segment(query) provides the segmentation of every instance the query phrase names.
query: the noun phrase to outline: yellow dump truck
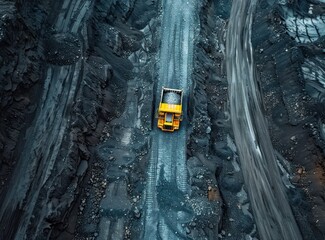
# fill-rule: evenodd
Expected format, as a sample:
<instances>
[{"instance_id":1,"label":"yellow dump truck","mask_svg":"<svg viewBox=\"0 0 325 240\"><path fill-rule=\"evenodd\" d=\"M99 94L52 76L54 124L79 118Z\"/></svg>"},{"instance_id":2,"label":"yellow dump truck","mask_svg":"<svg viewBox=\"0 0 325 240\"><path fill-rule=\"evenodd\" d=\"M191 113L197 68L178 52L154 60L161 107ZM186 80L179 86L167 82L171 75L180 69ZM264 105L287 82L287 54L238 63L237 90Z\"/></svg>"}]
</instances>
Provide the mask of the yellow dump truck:
<instances>
[{"instance_id":1,"label":"yellow dump truck","mask_svg":"<svg viewBox=\"0 0 325 240\"><path fill-rule=\"evenodd\" d=\"M183 91L178 89L164 88L163 86L162 90L161 95L158 112L158 128L159 128L163 131L167 131L172 132L175 130L179 129L180 123L182 120L182 105Z\"/></svg>"}]
</instances>

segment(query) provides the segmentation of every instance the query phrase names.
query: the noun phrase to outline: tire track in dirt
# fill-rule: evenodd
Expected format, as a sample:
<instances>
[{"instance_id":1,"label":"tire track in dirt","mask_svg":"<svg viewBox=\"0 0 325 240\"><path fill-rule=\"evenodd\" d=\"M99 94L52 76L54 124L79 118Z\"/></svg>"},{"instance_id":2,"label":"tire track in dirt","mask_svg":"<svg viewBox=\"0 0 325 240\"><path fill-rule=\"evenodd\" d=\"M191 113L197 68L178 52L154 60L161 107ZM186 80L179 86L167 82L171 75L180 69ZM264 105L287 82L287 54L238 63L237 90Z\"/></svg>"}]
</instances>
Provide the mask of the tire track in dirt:
<instances>
[{"instance_id":1,"label":"tire track in dirt","mask_svg":"<svg viewBox=\"0 0 325 240\"><path fill-rule=\"evenodd\" d=\"M161 186L164 181L169 182L173 187L172 191L182 192L183 195L187 194L189 190L187 179L186 156L186 125L184 121L180 130L173 133L164 133L157 129L153 129L152 136L151 156L149 165L145 204L145 214L143 239L179 239L185 237L182 226L185 216L184 212L170 209L172 213L167 216L160 208L165 206L159 205L159 199L157 199L157 186ZM163 9L161 39L161 47L159 59L159 78L157 84L156 101L155 106L158 106L161 90L163 86L173 88L183 89L184 93L183 110L185 119L187 110L187 103L186 99L191 82L190 80L191 74L193 53L194 35L196 16L196 8L197 2L193 0L186 1L182 0L167 0L162 3Z\"/></svg>"},{"instance_id":2,"label":"tire track in dirt","mask_svg":"<svg viewBox=\"0 0 325 240\"><path fill-rule=\"evenodd\" d=\"M268 131L267 125L261 109L261 97L257 86L256 75L254 71L253 51L251 41L251 32L253 17L257 0L247 0L245 1L233 1L227 36L227 73L229 89L231 117L234 134L236 143L240 157L241 165L246 187L248 191L259 234L262 239L302 239L300 232L287 199L281 179L274 152Z\"/></svg>"}]
</instances>

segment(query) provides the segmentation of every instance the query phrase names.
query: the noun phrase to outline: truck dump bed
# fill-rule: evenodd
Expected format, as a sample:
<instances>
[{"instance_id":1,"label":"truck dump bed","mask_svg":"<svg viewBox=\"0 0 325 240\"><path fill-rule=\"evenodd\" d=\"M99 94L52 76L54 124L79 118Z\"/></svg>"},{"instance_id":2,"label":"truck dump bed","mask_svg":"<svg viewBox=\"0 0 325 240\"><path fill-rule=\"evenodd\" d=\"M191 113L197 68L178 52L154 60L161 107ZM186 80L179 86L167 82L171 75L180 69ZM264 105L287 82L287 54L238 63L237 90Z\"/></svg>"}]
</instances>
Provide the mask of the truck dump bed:
<instances>
[{"instance_id":1,"label":"truck dump bed","mask_svg":"<svg viewBox=\"0 0 325 240\"><path fill-rule=\"evenodd\" d=\"M163 86L162 90L161 95L158 112L158 128L162 129L163 131L167 131L172 132L175 130L179 129L180 122L182 119L182 105L183 91L178 89L164 88Z\"/></svg>"}]
</instances>

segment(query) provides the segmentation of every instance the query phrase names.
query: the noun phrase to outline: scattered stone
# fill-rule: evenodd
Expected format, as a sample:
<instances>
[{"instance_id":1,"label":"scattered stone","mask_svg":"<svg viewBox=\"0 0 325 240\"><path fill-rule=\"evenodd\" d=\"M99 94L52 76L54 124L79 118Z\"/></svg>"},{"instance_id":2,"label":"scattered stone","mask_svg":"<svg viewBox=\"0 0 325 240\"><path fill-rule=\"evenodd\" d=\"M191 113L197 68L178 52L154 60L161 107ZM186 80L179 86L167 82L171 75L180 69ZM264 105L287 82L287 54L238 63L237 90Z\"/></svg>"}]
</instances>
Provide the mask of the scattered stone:
<instances>
[{"instance_id":1,"label":"scattered stone","mask_svg":"<svg viewBox=\"0 0 325 240\"><path fill-rule=\"evenodd\" d=\"M292 141L297 141L297 137L295 136L293 136L289 139Z\"/></svg>"},{"instance_id":2,"label":"scattered stone","mask_svg":"<svg viewBox=\"0 0 325 240\"><path fill-rule=\"evenodd\" d=\"M134 211L134 213L135 217L139 219L141 216L141 214L138 208L136 207Z\"/></svg>"},{"instance_id":3,"label":"scattered stone","mask_svg":"<svg viewBox=\"0 0 325 240\"><path fill-rule=\"evenodd\" d=\"M299 167L297 171L298 174L300 175L304 173L304 169L301 167Z\"/></svg>"},{"instance_id":4,"label":"scattered stone","mask_svg":"<svg viewBox=\"0 0 325 240\"><path fill-rule=\"evenodd\" d=\"M211 201L215 201L220 200L220 194L217 188L209 186L208 189L208 200Z\"/></svg>"}]
</instances>

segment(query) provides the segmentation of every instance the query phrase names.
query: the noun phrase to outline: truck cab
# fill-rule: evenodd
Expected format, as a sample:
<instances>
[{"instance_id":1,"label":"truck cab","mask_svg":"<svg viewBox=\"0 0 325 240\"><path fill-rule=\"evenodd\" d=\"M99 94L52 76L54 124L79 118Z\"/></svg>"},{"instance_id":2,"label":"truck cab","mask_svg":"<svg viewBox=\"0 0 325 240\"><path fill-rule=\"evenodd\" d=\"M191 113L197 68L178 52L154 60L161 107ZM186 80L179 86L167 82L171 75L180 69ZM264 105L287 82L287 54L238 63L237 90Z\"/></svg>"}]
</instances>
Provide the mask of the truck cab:
<instances>
[{"instance_id":1,"label":"truck cab","mask_svg":"<svg viewBox=\"0 0 325 240\"><path fill-rule=\"evenodd\" d=\"M158 128L159 128L163 131L165 131L172 132L180 128L180 123L182 120L182 105L183 91L178 89L174 89L168 88L163 87L162 89L160 101L158 111Z\"/></svg>"}]
</instances>

